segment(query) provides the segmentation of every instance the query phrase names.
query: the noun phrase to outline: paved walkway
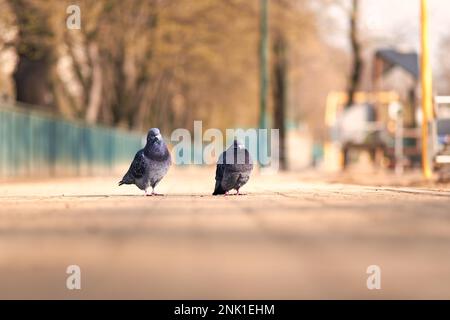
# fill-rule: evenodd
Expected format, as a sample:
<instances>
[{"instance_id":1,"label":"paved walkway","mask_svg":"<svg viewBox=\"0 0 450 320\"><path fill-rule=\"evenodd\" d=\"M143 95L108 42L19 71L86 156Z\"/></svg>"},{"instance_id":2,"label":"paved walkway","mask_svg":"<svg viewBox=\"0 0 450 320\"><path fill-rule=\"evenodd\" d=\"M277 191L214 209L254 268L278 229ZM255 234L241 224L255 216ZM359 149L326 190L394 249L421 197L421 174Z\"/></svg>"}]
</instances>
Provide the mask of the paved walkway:
<instances>
[{"instance_id":1,"label":"paved walkway","mask_svg":"<svg viewBox=\"0 0 450 320\"><path fill-rule=\"evenodd\" d=\"M0 298L147 298L154 299L217 298L232 299L259 298L263 299L338 298L450 298L450 192L445 191L390 187L386 188L322 183L296 175L262 175L255 173L245 190L247 196L212 197L214 168L200 170L188 169L173 169L157 191L167 194L163 197L146 197L134 186L116 186L119 178L71 179L25 183L9 183L0 185ZM73 292L66 289L66 267L73 264L81 266L82 290ZM366 286L366 270L369 265L381 266L381 290L368 290Z\"/></svg>"}]
</instances>

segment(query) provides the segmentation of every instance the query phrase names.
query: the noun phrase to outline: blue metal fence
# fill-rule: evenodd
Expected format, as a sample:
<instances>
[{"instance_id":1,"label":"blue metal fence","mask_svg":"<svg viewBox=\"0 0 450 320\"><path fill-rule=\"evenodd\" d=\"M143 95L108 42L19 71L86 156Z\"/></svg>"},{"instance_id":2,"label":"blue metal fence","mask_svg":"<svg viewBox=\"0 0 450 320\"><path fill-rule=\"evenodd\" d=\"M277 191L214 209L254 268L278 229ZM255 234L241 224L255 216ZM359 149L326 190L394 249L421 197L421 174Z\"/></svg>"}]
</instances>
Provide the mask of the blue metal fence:
<instances>
[{"instance_id":1,"label":"blue metal fence","mask_svg":"<svg viewBox=\"0 0 450 320\"><path fill-rule=\"evenodd\" d=\"M100 175L110 173L129 164L137 150L142 147L142 136L139 134L116 129L98 126L90 126L80 122L65 120L51 115L12 106L0 105L0 178L67 175Z\"/></svg>"}]
</instances>

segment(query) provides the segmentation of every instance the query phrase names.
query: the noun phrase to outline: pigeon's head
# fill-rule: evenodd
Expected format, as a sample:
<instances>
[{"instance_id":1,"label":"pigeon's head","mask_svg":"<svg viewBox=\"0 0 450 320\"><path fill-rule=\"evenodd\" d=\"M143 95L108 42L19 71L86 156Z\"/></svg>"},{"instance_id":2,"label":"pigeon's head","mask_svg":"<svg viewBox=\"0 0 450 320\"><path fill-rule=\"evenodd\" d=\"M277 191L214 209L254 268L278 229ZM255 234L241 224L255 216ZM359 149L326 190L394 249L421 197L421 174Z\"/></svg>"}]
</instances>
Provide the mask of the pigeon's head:
<instances>
[{"instance_id":1,"label":"pigeon's head","mask_svg":"<svg viewBox=\"0 0 450 320\"><path fill-rule=\"evenodd\" d=\"M245 148L244 144L237 139L235 139L233 143L234 148L237 149L243 149Z\"/></svg>"},{"instance_id":2,"label":"pigeon's head","mask_svg":"<svg viewBox=\"0 0 450 320\"><path fill-rule=\"evenodd\" d=\"M157 128L153 128L149 130L147 137L147 143L152 144L156 143L160 144L162 141L162 137L159 129Z\"/></svg>"}]
</instances>

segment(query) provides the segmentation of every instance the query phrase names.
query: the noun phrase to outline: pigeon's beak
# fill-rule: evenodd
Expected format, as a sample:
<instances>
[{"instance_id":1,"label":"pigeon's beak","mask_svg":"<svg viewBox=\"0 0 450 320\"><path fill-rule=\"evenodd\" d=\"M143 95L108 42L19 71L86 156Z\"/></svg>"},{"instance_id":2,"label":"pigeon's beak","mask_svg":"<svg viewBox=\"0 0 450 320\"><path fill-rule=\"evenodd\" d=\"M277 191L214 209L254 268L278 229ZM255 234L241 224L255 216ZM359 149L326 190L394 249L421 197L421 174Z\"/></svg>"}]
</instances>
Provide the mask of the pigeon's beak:
<instances>
[{"instance_id":1,"label":"pigeon's beak","mask_svg":"<svg viewBox=\"0 0 450 320\"><path fill-rule=\"evenodd\" d=\"M157 135L156 136L156 137L158 141L162 141L162 136L163 135L159 134Z\"/></svg>"}]
</instances>

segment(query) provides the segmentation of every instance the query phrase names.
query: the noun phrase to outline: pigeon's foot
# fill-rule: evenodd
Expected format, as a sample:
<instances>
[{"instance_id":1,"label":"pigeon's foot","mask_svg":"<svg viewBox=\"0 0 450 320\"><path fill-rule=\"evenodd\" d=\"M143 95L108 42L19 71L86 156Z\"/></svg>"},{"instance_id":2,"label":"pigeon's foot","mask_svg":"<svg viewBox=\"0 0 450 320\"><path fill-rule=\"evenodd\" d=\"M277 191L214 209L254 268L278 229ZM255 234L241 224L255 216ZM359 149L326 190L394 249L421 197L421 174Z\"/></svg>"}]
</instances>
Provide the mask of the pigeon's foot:
<instances>
[{"instance_id":1,"label":"pigeon's foot","mask_svg":"<svg viewBox=\"0 0 450 320\"><path fill-rule=\"evenodd\" d=\"M153 192L151 193L145 193L145 196L149 197L154 196L164 196L164 194L161 194Z\"/></svg>"},{"instance_id":2,"label":"pigeon's foot","mask_svg":"<svg viewBox=\"0 0 450 320\"><path fill-rule=\"evenodd\" d=\"M236 195L239 196L244 196L248 194L244 193L241 193L238 189Z\"/></svg>"}]
</instances>

